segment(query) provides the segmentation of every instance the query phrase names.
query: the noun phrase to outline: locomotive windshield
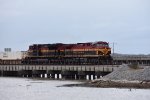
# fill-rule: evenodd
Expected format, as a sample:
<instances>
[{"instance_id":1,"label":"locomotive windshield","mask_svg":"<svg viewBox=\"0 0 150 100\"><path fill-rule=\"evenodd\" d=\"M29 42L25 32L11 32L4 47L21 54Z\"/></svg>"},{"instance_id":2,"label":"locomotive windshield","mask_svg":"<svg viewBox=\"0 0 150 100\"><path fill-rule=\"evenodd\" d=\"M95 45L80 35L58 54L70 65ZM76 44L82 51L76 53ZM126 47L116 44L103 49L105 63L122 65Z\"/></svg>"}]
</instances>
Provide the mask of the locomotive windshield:
<instances>
[{"instance_id":1,"label":"locomotive windshield","mask_svg":"<svg viewBox=\"0 0 150 100\"><path fill-rule=\"evenodd\" d=\"M109 45L107 44L104 45L107 47L109 47Z\"/></svg>"},{"instance_id":2,"label":"locomotive windshield","mask_svg":"<svg viewBox=\"0 0 150 100\"><path fill-rule=\"evenodd\" d=\"M107 44L96 44L97 47L109 47L109 45Z\"/></svg>"}]
</instances>

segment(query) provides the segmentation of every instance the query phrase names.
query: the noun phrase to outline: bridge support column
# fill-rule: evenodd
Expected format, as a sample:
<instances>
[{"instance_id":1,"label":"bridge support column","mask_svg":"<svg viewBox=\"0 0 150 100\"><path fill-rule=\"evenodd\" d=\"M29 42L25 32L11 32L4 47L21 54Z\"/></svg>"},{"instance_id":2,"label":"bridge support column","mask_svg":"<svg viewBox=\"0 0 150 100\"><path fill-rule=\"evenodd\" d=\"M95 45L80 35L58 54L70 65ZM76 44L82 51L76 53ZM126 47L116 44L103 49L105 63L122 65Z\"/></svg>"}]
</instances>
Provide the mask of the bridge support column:
<instances>
[{"instance_id":1,"label":"bridge support column","mask_svg":"<svg viewBox=\"0 0 150 100\"><path fill-rule=\"evenodd\" d=\"M3 71L3 76L16 77L18 76L18 72L16 71Z\"/></svg>"},{"instance_id":2,"label":"bridge support column","mask_svg":"<svg viewBox=\"0 0 150 100\"><path fill-rule=\"evenodd\" d=\"M3 70L0 71L0 76L3 76Z\"/></svg>"},{"instance_id":3,"label":"bridge support column","mask_svg":"<svg viewBox=\"0 0 150 100\"><path fill-rule=\"evenodd\" d=\"M78 78L80 80L85 80L86 79L86 75L79 75Z\"/></svg>"},{"instance_id":4,"label":"bridge support column","mask_svg":"<svg viewBox=\"0 0 150 100\"><path fill-rule=\"evenodd\" d=\"M47 78L47 74L44 74L44 78Z\"/></svg>"},{"instance_id":5,"label":"bridge support column","mask_svg":"<svg viewBox=\"0 0 150 100\"><path fill-rule=\"evenodd\" d=\"M95 75L95 79L97 79L97 75Z\"/></svg>"},{"instance_id":6,"label":"bridge support column","mask_svg":"<svg viewBox=\"0 0 150 100\"><path fill-rule=\"evenodd\" d=\"M75 74L75 80L77 80L77 74Z\"/></svg>"},{"instance_id":7,"label":"bridge support column","mask_svg":"<svg viewBox=\"0 0 150 100\"><path fill-rule=\"evenodd\" d=\"M89 80L89 75L86 75L86 80Z\"/></svg>"},{"instance_id":8,"label":"bridge support column","mask_svg":"<svg viewBox=\"0 0 150 100\"><path fill-rule=\"evenodd\" d=\"M50 74L47 74L47 78L50 78Z\"/></svg>"},{"instance_id":9,"label":"bridge support column","mask_svg":"<svg viewBox=\"0 0 150 100\"><path fill-rule=\"evenodd\" d=\"M59 74L59 79L62 79L62 74Z\"/></svg>"},{"instance_id":10,"label":"bridge support column","mask_svg":"<svg viewBox=\"0 0 150 100\"><path fill-rule=\"evenodd\" d=\"M93 75L89 75L91 76L91 80L95 79L94 78Z\"/></svg>"},{"instance_id":11,"label":"bridge support column","mask_svg":"<svg viewBox=\"0 0 150 100\"><path fill-rule=\"evenodd\" d=\"M51 79L55 79L55 74L51 74Z\"/></svg>"},{"instance_id":12,"label":"bridge support column","mask_svg":"<svg viewBox=\"0 0 150 100\"><path fill-rule=\"evenodd\" d=\"M62 71L62 78L64 79L68 79L72 80L77 79L77 73L78 75L77 71Z\"/></svg>"},{"instance_id":13,"label":"bridge support column","mask_svg":"<svg viewBox=\"0 0 150 100\"><path fill-rule=\"evenodd\" d=\"M47 78L47 74L43 73L42 75L41 73L41 78Z\"/></svg>"},{"instance_id":14,"label":"bridge support column","mask_svg":"<svg viewBox=\"0 0 150 100\"><path fill-rule=\"evenodd\" d=\"M18 76L21 77L32 77L32 70L22 70L18 71Z\"/></svg>"},{"instance_id":15,"label":"bridge support column","mask_svg":"<svg viewBox=\"0 0 150 100\"><path fill-rule=\"evenodd\" d=\"M58 79L58 74L55 74L55 79Z\"/></svg>"}]
</instances>

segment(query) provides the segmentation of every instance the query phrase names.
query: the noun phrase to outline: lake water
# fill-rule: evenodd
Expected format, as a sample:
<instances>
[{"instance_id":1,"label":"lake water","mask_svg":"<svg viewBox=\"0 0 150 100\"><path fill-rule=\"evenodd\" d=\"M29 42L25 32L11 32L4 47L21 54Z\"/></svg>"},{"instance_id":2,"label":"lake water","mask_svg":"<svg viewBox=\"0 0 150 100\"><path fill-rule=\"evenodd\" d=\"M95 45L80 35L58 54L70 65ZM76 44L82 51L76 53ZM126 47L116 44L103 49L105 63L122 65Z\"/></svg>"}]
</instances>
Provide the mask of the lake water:
<instances>
[{"instance_id":1,"label":"lake water","mask_svg":"<svg viewBox=\"0 0 150 100\"><path fill-rule=\"evenodd\" d=\"M81 87L57 87L59 86L67 84L71 84L80 83L76 81L68 81L50 80L35 80L24 78L10 78L0 77L0 100L150 100L150 89L127 89L109 88L99 88Z\"/></svg>"}]
</instances>

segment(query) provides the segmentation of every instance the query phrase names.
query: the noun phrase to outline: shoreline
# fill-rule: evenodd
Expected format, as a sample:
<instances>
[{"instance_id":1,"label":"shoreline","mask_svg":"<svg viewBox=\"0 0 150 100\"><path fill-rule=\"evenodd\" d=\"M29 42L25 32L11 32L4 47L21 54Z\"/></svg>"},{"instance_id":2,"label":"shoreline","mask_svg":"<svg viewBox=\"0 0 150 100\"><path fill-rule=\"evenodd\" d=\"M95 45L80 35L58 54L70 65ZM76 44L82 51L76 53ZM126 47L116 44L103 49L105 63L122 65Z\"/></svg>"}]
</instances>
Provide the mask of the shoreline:
<instances>
[{"instance_id":1,"label":"shoreline","mask_svg":"<svg viewBox=\"0 0 150 100\"><path fill-rule=\"evenodd\" d=\"M142 81L128 81L124 80L126 81L120 80L94 80L96 81L82 83L80 84L68 84L61 86L64 87L88 87L103 88L128 88L143 89L150 89L150 82Z\"/></svg>"}]
</instances>

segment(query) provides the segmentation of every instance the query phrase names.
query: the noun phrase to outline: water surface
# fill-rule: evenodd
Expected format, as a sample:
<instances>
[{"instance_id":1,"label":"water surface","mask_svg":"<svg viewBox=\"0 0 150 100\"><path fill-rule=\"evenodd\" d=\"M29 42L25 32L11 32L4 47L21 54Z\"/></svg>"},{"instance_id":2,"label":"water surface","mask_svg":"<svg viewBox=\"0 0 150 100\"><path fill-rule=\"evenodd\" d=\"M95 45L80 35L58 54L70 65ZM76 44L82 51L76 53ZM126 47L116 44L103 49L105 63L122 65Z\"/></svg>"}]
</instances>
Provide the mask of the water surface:
<instances>
[{"instance_id":1,"label":"water surface","mask_svg":"<svg viewBox=\"0 0 150 100\"><path fill-rule=\"evenodd\" d=\"M36 80L24 78L10 78L0 77L0 100L150 100L150 89L126 89L108 88L103 88L77 87L59 87L59 86L67 84L75 84L80 82L74 81L68 81L50 80Z\"/></svg>"}]
</instances>

